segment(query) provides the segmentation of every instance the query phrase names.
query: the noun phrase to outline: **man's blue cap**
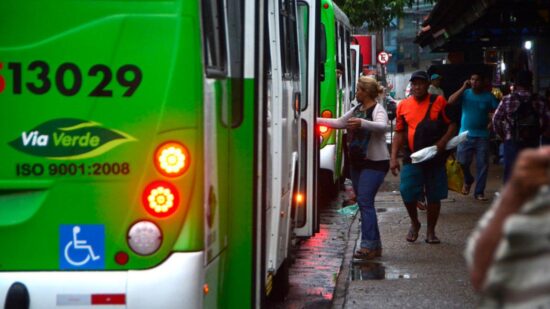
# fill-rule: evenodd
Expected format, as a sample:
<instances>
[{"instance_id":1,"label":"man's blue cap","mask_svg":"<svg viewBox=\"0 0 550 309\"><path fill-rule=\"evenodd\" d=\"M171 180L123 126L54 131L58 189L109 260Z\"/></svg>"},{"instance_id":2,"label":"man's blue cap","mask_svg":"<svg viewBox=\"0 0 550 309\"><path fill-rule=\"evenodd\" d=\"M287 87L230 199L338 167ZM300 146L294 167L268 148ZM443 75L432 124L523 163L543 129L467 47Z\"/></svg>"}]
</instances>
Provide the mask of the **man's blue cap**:
<instances>
[{"instance_id":1,"label":"man's blue cap","mask_svg":"<svg viewBox=\"0 0 550 309\"><path fill-rule=\"evenodd\" d=\"M429 76L425 71L419 70L421 71L416 71L412 73L410 78L409 81L413 81L415 79L420 79L428 81L429 80Z\"/></svg>"},{"instance_id":2,"label":"man's blue cap","mask_svg":"<svg viewBox=\"0 0 550 309\"><path fill-rule=\"evenodd\" d=\"M435 73L431 75L430 80L435 80L441 78L441 76L439 74Z\"/></svg>"}]
</instances>

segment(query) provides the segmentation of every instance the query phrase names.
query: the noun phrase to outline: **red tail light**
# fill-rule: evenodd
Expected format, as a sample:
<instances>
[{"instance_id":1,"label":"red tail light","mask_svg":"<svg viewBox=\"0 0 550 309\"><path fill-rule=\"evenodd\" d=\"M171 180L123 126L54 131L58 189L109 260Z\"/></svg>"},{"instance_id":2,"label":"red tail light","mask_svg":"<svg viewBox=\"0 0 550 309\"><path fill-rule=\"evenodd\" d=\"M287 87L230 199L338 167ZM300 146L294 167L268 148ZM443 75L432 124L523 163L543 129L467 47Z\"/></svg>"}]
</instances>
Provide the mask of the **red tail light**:
<instances>
[{"instance_id":1,"label":"red tail light","mask_svg":"<svg viewBox=\"0 0 550 309\"><path fill-rule=\"evenodd\" d=\"M167 142L160 145L155 152L154 162L157 169L160 173L166 176L171 177L176 177L182 175L189 168L190 162L190 158L189 153L186 148L182 144L175 142Z\"/></svg>"},{"instance_id":2,"label":"red tail light","mask_svg":"<svg viewBox=\"0 0 550 309\"><path fill-rule=\"evenodd\" d=\"M177 210L179 202L179 195L175 186L167 182L158 181L150 184L146 187L143 193L142 200L147 212L156 217L166 217L171 215Z\"/></svg>"},{"instance_id":3,"label":"red tail light","mask_svg":"<svg viewBox=\"0 0 550 309\"><path fill-rule=\"evenodd\" d=\"M319 126L319 132L322 134L324 134L328 132L329 128L326 126Z\"/></svg>"}]
</instances>

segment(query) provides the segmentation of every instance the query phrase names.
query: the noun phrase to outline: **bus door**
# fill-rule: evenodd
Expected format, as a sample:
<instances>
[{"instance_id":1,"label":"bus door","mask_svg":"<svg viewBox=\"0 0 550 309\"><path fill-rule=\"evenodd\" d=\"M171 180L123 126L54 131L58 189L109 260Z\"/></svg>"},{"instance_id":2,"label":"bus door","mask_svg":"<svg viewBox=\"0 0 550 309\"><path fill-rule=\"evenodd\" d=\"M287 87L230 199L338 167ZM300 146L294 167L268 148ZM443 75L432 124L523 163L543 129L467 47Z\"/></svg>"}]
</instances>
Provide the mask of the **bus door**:
<instances>
[{"instance_id":1,"label":"bus door","mask_svg":"<svg viewBox=\"0 0 550 309\"><path fill-rule=\"evenodd\" d=\"M204 178L203 198L204 208L205 256L206 272L205 283L209 284L209 291L204 300L205 307L220 307L223 299L229 301L229 283L233 280L229 270L234 248L230 231L231 221L234 216L228 212L229 209L236 210L232 207L231 190L233 169L232 160L232 130L239 126L242 116L243 91L242 72L242 1L234 1L224 9L224 1L203 1L204 51L205 64L204 97Z\"/></svg>"},{"instance_id":2,"label":"bus door","mask_svg":"<svg viewBox=\"0 0 550 309\"><path fill-rule=\"evenodd\" d=\"M205 178L204 182L205 238L206 263L209 263L220 254L224 246L223 240L227 234L224 220L228 200L227 195L228 155L228 140L230 125L230 119L228 110L230 101L228 97L230 91L227 76L228 64L227 66L226 29L225 19L223 8L223 1L212 1L207 5L203 6L203 16L205 59L204 105L204 156L205 161L204 168Z\"/></svg>"},{"instance_id":3,"label":"bus door","mask_svg":"<svg viewBox=\"0 0 550 309\"><path fill-rule=\"evenodd\" d=\"M287 259L289 251L289 242L291 235L291 208L292 198L295 193L294 179L296 179L298 154L298 148L300 89L300 74L298 64L298 56L296 24L296 0L279 0L268 3L268 11L269 51L267 87L266 117L264 127L265 138L263 155L265 202L266 254L265 258L266 268L266 287L277 286L278 276L283 275L288 282L288 266ZM273 292L268 288L265 293L269 296Z\"/></svg>"},{"instance_id":4,"label":"bus door","mask_svg":"<svg viewBox=\"0 0 550 309\"><path fill-rule=\"evenodd\" d=\"M302 194L301 203L295 203L295 223L294 234L299 237L308 237L313 235L319 226L317 203L317 174L319 155L319 140L316 133L316 118L318 114L319 88L320 84L318 70L319 57L318 53L319 49L316 37L317 28L320 24L319 15L319 6L317 1L307 0L299 0L298 5L298 39L300 55L300 68L302 83L301 118L300 151L300 169L298 185L300 194Z\"/></svg>"},{"instance_id":5,"label":"bus door","mask_svg":"<svg viewBox=\"0 0 550 309\"><path fill-rule=\"evenodd\" d=\"M344 113L348 111L351 107L351 103L353 99L351 88L352 89L351 83L352 79L351 54L350 44L351 40L350 30L346 26L344 33L344 49L343 47L345 62L345 68L346 66L345 75L346 84L344 89L345 95L345 109Z\"/></svg>"},{"instance_id":6,"label":"bus door","mask_svg":"<svg viewBox=\"0 0 550 309\"><path fill-rule=\"evenodd\" d=\"M360 46L358 45L351 45L350 48L351 77L350 90L350 97L353 103L354 100L355 102L355 96L357 89L356 90L357 85L360 75L361 71L360 64L361 64L360 57Z\"/></svg>"}]
</instances>

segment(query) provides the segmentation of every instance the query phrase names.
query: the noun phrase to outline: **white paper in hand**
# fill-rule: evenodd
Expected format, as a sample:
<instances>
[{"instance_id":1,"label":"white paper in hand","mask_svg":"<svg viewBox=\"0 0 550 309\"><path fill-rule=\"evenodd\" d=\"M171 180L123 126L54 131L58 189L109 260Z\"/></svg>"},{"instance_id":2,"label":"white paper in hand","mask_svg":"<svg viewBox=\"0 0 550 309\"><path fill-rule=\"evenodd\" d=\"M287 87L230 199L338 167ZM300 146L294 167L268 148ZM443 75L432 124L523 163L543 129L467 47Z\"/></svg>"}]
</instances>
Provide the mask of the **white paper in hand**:
<instances>
[{"instance_id":1,"label":"white paper in hand","mask_svg":"<svg viewBox=\"0 0 550 309\"><path fill-rule=\"evenodd\" d=\"M418 163L426 161L434 157L437 153L437 146L430 146L413 153L411 156L412 163ZM466 140L468 131L466 131L452 138L446 145L446 149L448 150L452 149L456 147L461 143Z\"/></svg>"},{"instance_id":2,"label":"white paper in hand","mask_svg":"<svg viewBox=\"0 0 550 309\"><path fill-rule=\"evenodd\" d=\"M458 144L459 144L466 140L468 132L469 131L465 131L456 136L449 140L447 144L446 145L446 149L449 150L454 148L458 146Z\"/></svg>"},{"instance_id":3,"label":"white paper in hand","mask_svg":"<svg viewBox=\"0 0 550 309\"><path fill-rule=\"evenodd\" d=\"M422 149L411 154L411 157L412 163L418 163L423 162L432 158L437 154L437 147L435 146L431 146Z\"/></svg>"}]
</instances>

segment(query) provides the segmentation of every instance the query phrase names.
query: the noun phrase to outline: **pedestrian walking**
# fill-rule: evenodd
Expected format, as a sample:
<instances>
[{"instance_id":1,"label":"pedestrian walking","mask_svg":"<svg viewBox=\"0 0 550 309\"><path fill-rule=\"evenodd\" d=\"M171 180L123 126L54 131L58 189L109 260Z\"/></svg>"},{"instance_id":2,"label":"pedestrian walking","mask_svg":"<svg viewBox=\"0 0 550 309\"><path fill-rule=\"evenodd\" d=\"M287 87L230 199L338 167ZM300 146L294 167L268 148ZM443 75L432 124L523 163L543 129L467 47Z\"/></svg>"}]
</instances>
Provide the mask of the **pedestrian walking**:
<instances>
[{"instance_id":1,"label":"pedestrian walking","mask_svg":"<svg viewBox=\"0 0 550 309\"><path fill-rule=\"evenodd\" d=\"M443 96L444 98L444 92L442 88L439 86L441 86L442 76L436 73L435 73L430 76L430 84L428 89L428 93L430 94ZM422 194L421 199L417 201L417 208L420 210L425 211L427 208L427 203L426 199L425 194Z\"/></svg>"},{"instance_id":2,"label":"pedestrian walking","mask_svg":"<svg viewBox=\"0 0 550 309\"><path fill-rule=\"evenodd\" d=\"M413 242L417 240L421 224L418 219L417 202L425 191L427 202L427 232L425 241L430 244L441 243L436 235L435 230L440 210L441 200L447 197L448 191L445 164L445 147L447 143L456 132L456 124L445 115L446 102L444 97L428 94L429 78L425 71L417 71L412 74L410 79L412 96L402 100L397 109L397 120L390 161L390 169L395 176L400 170L400 192L411 221L411 225L406 237L406 241ZM410 156L413 152L433 145L437 147L437 155L433 158L422 163L412 164ZM397 158L402 147L403 153L403 167L401 168Z\"/></svg>"},{"instance_id":3,"label":"pedestrian walking","mask_svg":"<svg viewBox=\"0 0 550 309\"><path fill-rule=\"evenodd\" d=\"M430 81L431 83L428 89L428 93L438 95L445 97L443 89L441 87L442 76L436 73L435 73L430 76Z\"/></svg>"},{"instance_id":4,"label":"pedestrian walking","mask_svg":"<svg viewBox=\"0 0 550 309\"><path fill-rule=\"evenodd\" d=\"M503 140L504 154L504 173L503 182L506 183L509 177L518 153L525 148L535 148L539 146L539 141L541 133L547 129L549 125L544 117L547 108L544 99L531 92L532 82L532 73L529 71L518 71L515 81L514 90L511 94L504 96L493 116L492 123L496 134Z\"/></svg>"},{"instance_id":5,"label":"pedestrian walking","mask_svg":"<svg viewBox=\"0 0 550 309\"><path fill-rule=\"evenodd\" d=\"M361 217L361 247L353 257L363 259L373 259L382 255L382 246L374 203L375 196L389 169L389 152L386 145L385 134L387 129L388 117L386 111L376 100L382 89L375 79L363 76L359 80L357 86L356 99L360 104L338 119L317 118L318 124L338 129L347 129L349 143L348 147L351 169L351 177Z\"/></svg>"},{"instance_id":6,"label":"pedestrian walking","mask_svg":"<svg viewBox=\"0 0 550 309\"><path fill-rule=\"evenodd\" d=\"M474 288L482 294L481 308L546 308L550 302L548 287L550 283L550 260L547 255L550 250L550 189L550 145L536 149L527 149L521 152L513 169L511 177L503 188L499 197L490 209L483 216L469 239L465 255L469 266L471 281Z\"/></svg>"},{"instance_id":7,"label":"pedestrian walking","mask_svg":"<svg viewBox=\"0 0 550 309\"><path fill-rule=\"evenodd\" d=\"M498 101L492 93L486 90L484 76L479 73L474 73L463 83L462 87L450 96L448 102L449 106L461 104L462 110L460 133L467 131L467 139L457 147L457 159L461 166L464 173L464 184L462 188L462 194L468 195L475 180L474 199L481 201L488 201L484 193L488 174L490 153L490 129L492 116L494 111L498 105ZM471 174L470 167L475 155L476 165L476 175L475 179Z\"/></svg>"}]
</instances>

